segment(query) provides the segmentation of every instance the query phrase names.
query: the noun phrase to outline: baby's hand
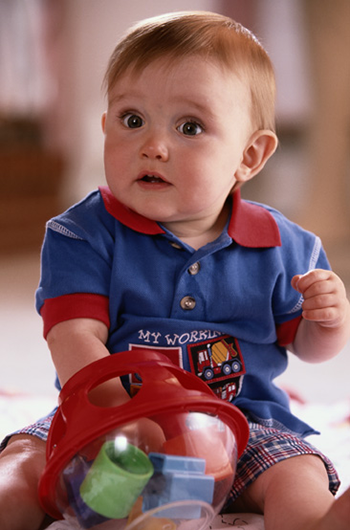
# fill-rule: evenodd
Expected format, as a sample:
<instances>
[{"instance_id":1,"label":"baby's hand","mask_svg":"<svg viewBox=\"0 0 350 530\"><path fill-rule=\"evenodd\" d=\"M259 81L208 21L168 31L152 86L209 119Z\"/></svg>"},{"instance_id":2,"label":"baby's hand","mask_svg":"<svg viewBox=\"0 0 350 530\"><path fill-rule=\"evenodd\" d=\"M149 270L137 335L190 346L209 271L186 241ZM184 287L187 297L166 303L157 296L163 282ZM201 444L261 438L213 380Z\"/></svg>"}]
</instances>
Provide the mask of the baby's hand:
<instances>
[{"instance_id":1,"label":"baby's hand","mask_svg":"<svg viewBox=\"0 0 350 530\"><path fill-rule=\"evenodd\" d=\"M315 269L303 275L297 275L293 277L291 283L293 288L303 295L304 301L302 305L303 312L302 315L304 319L315 322L324 327L335 328L342 326L347 318L349 301L347 300L345 287L342 281L334 272L321 269Z\"/></svg>"},{"instance_id":2,"label":"baby's hand","mask_svg":"<svg viewBox=\"0 0 350 530\"><path fill-rule=\"evenodd\" d=\"M130 443L134 444L147 453L150 452L160 452L165 441L165 436L160 426L154 421L148 418L141 418L133 422L129 423L122 427L121 432L129 439Z\"/></svg>"}]
</instances>

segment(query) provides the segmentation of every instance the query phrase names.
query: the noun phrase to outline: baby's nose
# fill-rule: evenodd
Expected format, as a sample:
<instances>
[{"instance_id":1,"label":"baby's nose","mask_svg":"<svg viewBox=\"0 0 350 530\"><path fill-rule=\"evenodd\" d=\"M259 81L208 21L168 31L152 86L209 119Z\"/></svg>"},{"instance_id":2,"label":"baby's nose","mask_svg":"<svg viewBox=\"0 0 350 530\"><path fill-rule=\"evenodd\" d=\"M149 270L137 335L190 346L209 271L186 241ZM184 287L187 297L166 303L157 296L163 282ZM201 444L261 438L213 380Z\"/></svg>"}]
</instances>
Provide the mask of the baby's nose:
<instances>
[{"instance_id":1,"label":"baby's nose","mask_svg":"<svg viewBox=\"0 0 350 530\"><path fill-rule=\"evenodd\" d=\"M147 139L142 146L140 153L142 158L157 159L163 161L167 161L169 157L169 151L166 145L165 140L160 137L156 136L152 136Z\"/></svg>"}]
</instances>

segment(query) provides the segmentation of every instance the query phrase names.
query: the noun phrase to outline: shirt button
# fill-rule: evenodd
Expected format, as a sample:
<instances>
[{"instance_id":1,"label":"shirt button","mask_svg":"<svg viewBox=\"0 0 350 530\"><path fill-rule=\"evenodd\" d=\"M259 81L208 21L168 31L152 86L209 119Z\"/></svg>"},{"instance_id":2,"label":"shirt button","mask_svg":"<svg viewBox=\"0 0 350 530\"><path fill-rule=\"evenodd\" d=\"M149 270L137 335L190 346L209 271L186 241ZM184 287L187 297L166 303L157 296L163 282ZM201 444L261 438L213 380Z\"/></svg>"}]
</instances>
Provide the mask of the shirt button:
<instances>
[{"instance_id":1,"label":"shirt button","mask_svg":"<svg viewBox=\"0 0 350 530\"><path fill-rule=\"evenodd\" d=\"M180 304L181 308L185 310L192 310L194 309L196 305L196 301L193 297L187 296L185 296L185 297L181 299Z\"/></svg>"},{"instance_id":2,"label":"shirt button","mask_svg":"<svg viewBox=\"0 0 350 530\"><path fill-rule=\"evenodd\" d=\"M198 261L190 266L188 270L189 274L194 275L198 274L198 273L200 269L200 264Z\"/></svg>"},{"instance_id":3,"label":"shirt button","mask_svg":"<svg viewBox=\"0 0 350 530\"><path fill-rule=\"evenodd\" d=\"M173 242L170 242L170 245L174 248L180 250L182 250L183 247L178 243L175 242L175 241L171 241Z\"/></svg>"}]
</instances>

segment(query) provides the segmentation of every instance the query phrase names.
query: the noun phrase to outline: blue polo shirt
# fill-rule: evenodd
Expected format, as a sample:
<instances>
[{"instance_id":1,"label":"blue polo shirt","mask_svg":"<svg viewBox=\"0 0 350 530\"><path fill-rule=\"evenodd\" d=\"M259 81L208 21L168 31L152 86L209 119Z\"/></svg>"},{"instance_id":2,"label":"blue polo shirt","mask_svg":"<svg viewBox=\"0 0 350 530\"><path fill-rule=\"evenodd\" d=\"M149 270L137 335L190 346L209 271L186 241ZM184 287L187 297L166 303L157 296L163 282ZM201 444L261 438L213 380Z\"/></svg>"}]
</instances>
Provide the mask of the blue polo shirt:
<instances>
[{"instance_id":1,"label":"blue polo shirt","mask_svg":"<svg viewBox=\"0 0 350 530\"><path fill-rule=\"evenodd\" d=\"M293 341L301 316L302 297L290 285L291 278L315 268L330 268L319 238L288 220L279 212L266 206L242 200L238 190L233 196L230 218L222 234L214 241L197 250L185 244L160 224L140 216L117 201L107 187L101 187L61 215L48 222L42 253L42 276L36 296L37 309L43 317L45 337L52 326L64 320L83 317L101 320L109 327L108 349L112 353L129 350L131 355L138 348L160 351L180 366L202 378L218 396L231 401L255 421L305 436L315 431L290 413L287 395L272 383L287 367L286 345Z\"/></svg>"}]
</instances>

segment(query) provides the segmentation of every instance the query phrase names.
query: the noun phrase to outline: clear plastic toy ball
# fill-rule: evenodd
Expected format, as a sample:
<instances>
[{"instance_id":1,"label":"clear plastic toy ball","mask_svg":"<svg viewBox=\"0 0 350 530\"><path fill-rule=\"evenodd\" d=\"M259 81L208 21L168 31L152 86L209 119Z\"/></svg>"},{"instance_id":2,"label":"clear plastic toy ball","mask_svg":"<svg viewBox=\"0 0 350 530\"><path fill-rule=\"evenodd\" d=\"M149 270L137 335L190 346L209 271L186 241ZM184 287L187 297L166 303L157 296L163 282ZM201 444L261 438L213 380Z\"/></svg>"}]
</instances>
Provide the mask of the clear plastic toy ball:
<instances>
[{"instance_id":1,"label":"clear plastic toy ball","mask_svg":"<svg viewBox=\"0 0 350 530\"><path fill-rule=\"evenodd\" d=\"M196 530L208 528L212 520L221 510L229 494L235 475L237 460L247 443L248 429L244 416L231 404L218 399L202 381L174 365L162 355L138 352L130 366L130 355L118 354L94 363L72 378L63 389L60 396L61 403L52 425L48 442L48 461L40 483L39 492L43 508L52 516L70 521L72 528L107 530ZM89 398L91 390L110 378L126 374L131 366L143 384L128 403L115 407L100 407L93 404Z\"/></svg>"}]
</instances>

